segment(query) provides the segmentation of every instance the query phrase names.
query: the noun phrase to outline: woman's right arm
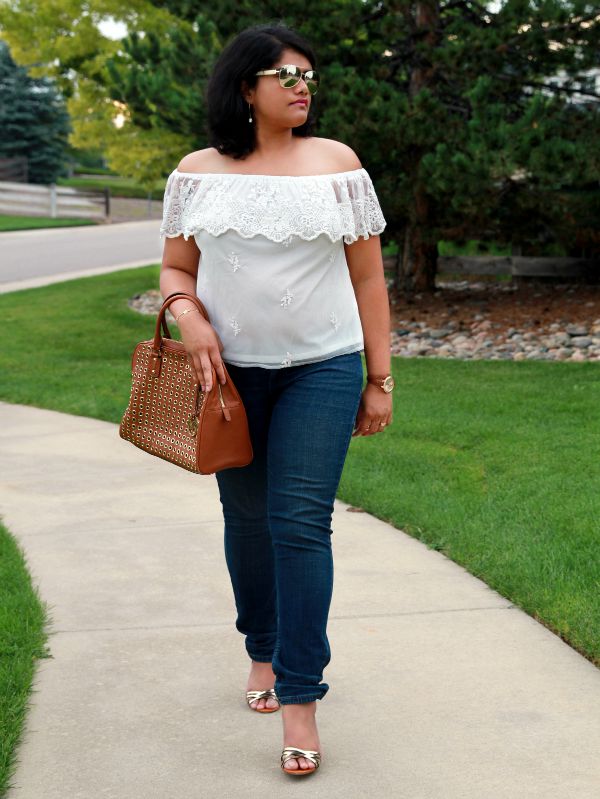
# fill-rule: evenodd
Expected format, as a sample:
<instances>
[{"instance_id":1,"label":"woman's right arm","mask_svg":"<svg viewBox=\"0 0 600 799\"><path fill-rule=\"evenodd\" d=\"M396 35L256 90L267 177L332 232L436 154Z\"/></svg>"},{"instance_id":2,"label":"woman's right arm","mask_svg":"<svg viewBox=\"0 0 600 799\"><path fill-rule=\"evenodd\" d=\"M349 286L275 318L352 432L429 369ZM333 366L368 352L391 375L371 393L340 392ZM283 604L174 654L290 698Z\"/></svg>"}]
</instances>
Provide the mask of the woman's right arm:
<instances>
[{"instance_id":1,"label":"woman's right arm","mask_svg":"<svg viewBox=\"0 0 600 799\"><path fill-rule=\"evenodd\" d=\"M204 392L212 389L212 379L211 364L215 370L219 381L224 384L226 380L221 354L223 346L214 328L196 310L182 316L178 323L183 343L190 357L196 377ZM187 241L181 235L175 238L165 237L160 278L160 291L164 298L175 292L180 291L196 296L197 276L200 256L200 252L193 237L189 237ZM171 313L176 317L188 308L194 307L188 300L180 299L173 302L170 306Z\"/></svg>"}]
</instances>

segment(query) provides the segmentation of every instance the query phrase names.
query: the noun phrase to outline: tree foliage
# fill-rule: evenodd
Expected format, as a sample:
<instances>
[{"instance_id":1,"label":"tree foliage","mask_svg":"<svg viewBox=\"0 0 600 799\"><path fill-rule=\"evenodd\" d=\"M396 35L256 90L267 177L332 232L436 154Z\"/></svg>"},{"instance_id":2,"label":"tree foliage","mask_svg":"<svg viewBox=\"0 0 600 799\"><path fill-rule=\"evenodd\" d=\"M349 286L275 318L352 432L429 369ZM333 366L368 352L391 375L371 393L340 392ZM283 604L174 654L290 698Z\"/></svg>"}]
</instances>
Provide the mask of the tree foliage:
<instances>
[{"instance_id":1,"label":"tree foliage","mask_svg":"<svg viewBox=\"0 0 600 799\"><path fill-rule=\"evenodd\" d=\"M594 223L600 167L598 152L599 115L593 69L598 71L599 18L594 6L586 0L506 0L493 8L477 0L334 0L309 5L293 0L278 4L262 0L210 3L199 0L135 0L123 7L112 0L97 0L93 8L79 0L5 0L0 19L18 58L55 77L69 93L75 144L105 148L112 166L145 181L167 173L185 152L206 146L204 87L213 63L227 40L252 23L280 20L302 32L315 47L325 82L314 102L319 118L318 135L344 140L356 150L375 181L388 224L384 237L399 243L404 254L399 275L406 289L433 287L438 241L477 238L520 246L524 252L542 252L548 245L561 246L573 254L595 252L599 245ZM120 43L104 39L97 26L107 14L126 22L129 33ZM125 123L117 129L112 120L121 112Z\"/></svg>"},{"instance_id":2,"label":"tree foliage","mask_svg":"<svg viewBox=\"0 0 600 799\"><path fill-rule=\"evenodd\" d=\"M63 99L51 80L44 78L32 78L27 74L27 70L15 63L5 42L0 41L0 156L6 158L25 156L28 160L29 182L44 184L55 182L58 176L65 174L65 158L67 151L67 139L69 131L69 120Z\"/></svg>"}]
</instances>

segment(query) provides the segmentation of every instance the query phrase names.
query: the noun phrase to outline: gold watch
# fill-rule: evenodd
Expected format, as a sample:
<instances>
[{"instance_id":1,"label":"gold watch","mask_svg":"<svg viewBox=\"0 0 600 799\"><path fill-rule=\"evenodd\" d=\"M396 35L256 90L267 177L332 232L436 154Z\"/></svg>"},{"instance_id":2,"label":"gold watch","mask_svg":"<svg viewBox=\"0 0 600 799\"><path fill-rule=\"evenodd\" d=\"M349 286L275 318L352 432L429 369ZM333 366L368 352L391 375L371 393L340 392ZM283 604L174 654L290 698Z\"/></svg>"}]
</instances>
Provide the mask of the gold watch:
<instances>
[{"instance_id":1,"label":"gold watch","mask_svg":"<svg viewBox=\"0 0 600 799\"><path fill-rule=\"evenodd\" d=\"M370 383L376 385L380 388L386 393L391 393L395 386L394 380L391 375L383 376L371 375L367 375L367 383Z\"/></svg>"}]
</instances>

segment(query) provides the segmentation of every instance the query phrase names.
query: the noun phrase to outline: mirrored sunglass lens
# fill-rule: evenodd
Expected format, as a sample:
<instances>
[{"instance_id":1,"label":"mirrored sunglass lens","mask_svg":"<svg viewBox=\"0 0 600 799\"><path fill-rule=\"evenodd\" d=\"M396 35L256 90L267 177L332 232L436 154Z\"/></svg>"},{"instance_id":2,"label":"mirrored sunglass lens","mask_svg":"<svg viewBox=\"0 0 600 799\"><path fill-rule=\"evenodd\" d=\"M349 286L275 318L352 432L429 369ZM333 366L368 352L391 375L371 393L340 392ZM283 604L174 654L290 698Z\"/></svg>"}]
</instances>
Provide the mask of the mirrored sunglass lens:
<instances>
[{"instance_id":1,"label":"mirrored sunglass lens","mask_svg":"<svg viewBox=\"0 0 600 799\"><path fill-rule=\"evenodd\" d=\"M284 65L280 70L279 80L282 87L287 88L292 88L298 84L302 76L301 70L294 65ZM304 79L311 94L315 94L319 85L319 76L317 70L307 70L304 75Z\"/></svg>"},{"instance_id":2,"label":"mirrored sunglass lens","mask_svg":"<svg viewBox=\"0 0 600 799\"><path fill-rule=\"evenodd\" d=\"M283 87L290 88L294 86L299 82L301 75L300 70L296 66L290 65L285 65L281 68L280 75L280 82Z\"/></svg>"},{"instance_id":3,"label":"mirrored sunglass lens","mask_svg":"<svg viewBox=\"0 0 600 799\"><path fill-rule=\"evenodd\" d=\"M311 94L315 94L319 86L319 74L314 70L310 70L305 75L305 80L308 89Z\"/></svg>"}]
</instances>

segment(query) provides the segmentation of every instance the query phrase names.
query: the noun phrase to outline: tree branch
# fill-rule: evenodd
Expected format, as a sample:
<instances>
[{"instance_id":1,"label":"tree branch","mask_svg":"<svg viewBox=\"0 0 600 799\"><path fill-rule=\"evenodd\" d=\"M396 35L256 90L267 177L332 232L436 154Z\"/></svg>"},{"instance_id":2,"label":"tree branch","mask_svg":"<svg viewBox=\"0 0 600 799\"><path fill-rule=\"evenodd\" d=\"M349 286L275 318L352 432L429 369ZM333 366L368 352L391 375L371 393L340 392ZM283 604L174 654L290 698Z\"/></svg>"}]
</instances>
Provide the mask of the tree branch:
<instances>
[{"instance_id":1,"label":"tree branch","mask_svg":"<svg viewBox=\"0 0 600 799\"><path fill-rule=\"evenodd\" d=\"M595 98L600 99L600 94L582 89L583 88L573 88L565 86L558 86L553 84L549 84L539 81L524 81L523 84L525 86L545 88L557 93L564 92L570 94L578 94Z\"/></svg>"}]
</instances>

